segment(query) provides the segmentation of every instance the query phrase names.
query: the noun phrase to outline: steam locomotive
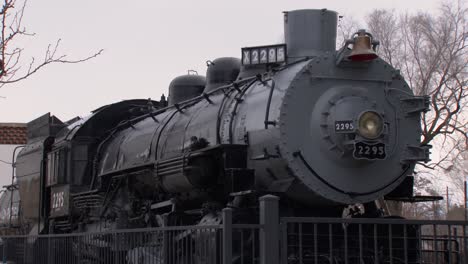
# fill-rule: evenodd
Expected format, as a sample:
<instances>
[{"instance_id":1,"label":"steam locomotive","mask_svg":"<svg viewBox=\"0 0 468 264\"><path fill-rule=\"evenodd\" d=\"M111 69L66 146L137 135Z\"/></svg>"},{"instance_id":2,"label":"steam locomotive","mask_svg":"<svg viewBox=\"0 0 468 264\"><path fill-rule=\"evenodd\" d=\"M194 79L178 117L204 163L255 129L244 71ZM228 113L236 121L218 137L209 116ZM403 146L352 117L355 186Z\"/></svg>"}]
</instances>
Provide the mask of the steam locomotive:
<instances>
[{"instance_id":1,"label":"steam locomotive","mask_svg":"<svg viewBox=\"0 0 468 264\"><path fill-rule=\"evenodd\" d=\"M160 100L127 100L104 106L93 111L89 116L64 122L48 114L28 123L28 143L19 154L16 163L16 188L11 189L20 203L1 202L3 206L18 204L16 220L21 223L23 233L33 234L85 232L120 229L178 225L196 225L207 221L214 223L221 221L216 215L226 206L234 208L235 222L254 221L250 213L258 207L257 198L265 193L280 196L281 216L314 216L341 217L348 205L363 204L361 216L378 217L382 215L382 199L386 197L412 197L413 182L412 173L417 161L429 161L429 146L421 145L420 113L428 110L428 98L415 95L397 70L378 57L375 51L379 43L370 33L360 29L337 51L336 46L337 12L324 10L297 10L284 13L285 44L242 48L242 59L226 57L207 62L206 78L196 74L188 74L176 78L170 83L168 99L162 96Z\"/></svg>"}]
</instances>

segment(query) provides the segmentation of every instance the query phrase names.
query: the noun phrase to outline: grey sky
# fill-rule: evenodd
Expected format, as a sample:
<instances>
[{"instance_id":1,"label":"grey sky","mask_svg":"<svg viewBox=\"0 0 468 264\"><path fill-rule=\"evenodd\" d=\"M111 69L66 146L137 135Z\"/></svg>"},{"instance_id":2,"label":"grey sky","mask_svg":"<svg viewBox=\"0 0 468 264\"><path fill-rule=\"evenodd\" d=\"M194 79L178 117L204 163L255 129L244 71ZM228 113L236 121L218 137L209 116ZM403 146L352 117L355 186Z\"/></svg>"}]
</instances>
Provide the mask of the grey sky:
<instances>
[{"instance_id":1,"label":"grey sky","mask_svg":"<svg viewBox=\"0 0 468 264\"><path fill-rule=\"evenodd\" d=\"M151 97L158 100L162 93L167 94L167 87L172 78L185 73L189 69L193 69L204 75L206 60L224 56L240 56L240 47L279 43L283 33L282 11L307 8L326 8L361 20L365 14L375 8L393 8L398 11L436 10L439 2L435 0L418 1L414 0L372 1L365 0L343 1L336 0L318 1L281 1L273 0L251 1L222 1L218 0L188 1L158 1L86 0L75 1L53 0L29 0L24 23L28 30L37 33L36 37L23 40L19 43L29 50L28 56L35 55L42 59L47 44L59 38L63 39L61 51L72 59L86 56L100 49L105 49L103 55L91 61L76 65L53 65L24 81L0 89L0 96L8 97L0 100L0 122L26 122L49 111L64 121L78 115L85 115L97 107L123 99Z\"/></svg>"}]
</instances>

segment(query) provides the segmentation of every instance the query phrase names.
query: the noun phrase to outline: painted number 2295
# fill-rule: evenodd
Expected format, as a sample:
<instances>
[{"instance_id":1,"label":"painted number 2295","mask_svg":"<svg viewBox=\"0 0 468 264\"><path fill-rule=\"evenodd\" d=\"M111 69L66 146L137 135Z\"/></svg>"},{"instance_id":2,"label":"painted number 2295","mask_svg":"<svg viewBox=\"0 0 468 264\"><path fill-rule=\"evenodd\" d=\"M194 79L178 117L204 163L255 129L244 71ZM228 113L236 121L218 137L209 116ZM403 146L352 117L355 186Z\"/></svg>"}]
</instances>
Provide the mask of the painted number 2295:
<instances>
[{"instance_id":1,"label":"painted number 2295","mask_svg":"<svg viewBox=\"0 0 468 264\"><path fill-rule=\"evenodd\" d=\"M335 132L351 132L355 130L353 121L335 121Z\"/></svg>"},{"instance_id":2,"label":"painted number 2295","mask_svg":"<svg viewBox=\"0 0 468 264\"><path fill-rule=\"evenodd\" d=\"M365 142L356 142L354 148L353 156L357 159L365 159L370 160L381 159L385 159L386 157L386 148L384 143L381 143L369 144Z\"/></svg>"},{"instance_id":3,"label":"painted number 2295","mask_svg":"<svg viewBox=\"0 0 468 264\"><path fill-rule=\"evenodd\" d=\"M61 192L57 192L52 194L52 209L56 209L60 208L64 206L64 193L62 190Z\"/></svg>"}]
</instances>

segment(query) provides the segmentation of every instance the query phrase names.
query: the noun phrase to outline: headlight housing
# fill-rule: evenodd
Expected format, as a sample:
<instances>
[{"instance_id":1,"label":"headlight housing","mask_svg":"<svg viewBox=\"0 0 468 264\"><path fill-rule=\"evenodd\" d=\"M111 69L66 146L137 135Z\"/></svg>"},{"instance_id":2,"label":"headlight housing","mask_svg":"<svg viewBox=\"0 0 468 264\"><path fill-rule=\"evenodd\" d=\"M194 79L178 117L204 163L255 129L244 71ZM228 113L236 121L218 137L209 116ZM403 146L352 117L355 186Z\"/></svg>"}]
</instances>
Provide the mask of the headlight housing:
<instances>
[{"instance_id":1,"label":"headlight housing","mask_svg":"<svg viewBox=\"0 0 468 264\"><path fill-rule=\"evenodd\" d=\"M373 111L366 111L361 114L358 121L358 128L359 134L365 138L370 139L375 139L379 137L382 133L384 126L384 122L382 117L377 113Z\"/></svg>"}]
</instances>

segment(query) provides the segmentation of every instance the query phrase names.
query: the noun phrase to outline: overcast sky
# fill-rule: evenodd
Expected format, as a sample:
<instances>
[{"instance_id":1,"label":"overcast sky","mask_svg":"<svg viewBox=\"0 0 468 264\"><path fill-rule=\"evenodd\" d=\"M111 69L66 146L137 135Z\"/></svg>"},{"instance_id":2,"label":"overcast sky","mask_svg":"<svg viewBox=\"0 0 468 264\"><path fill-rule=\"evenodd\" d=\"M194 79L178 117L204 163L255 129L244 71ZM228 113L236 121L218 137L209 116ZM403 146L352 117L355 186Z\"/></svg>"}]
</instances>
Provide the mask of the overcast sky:
<instances>
[{"instance_id":1,"label":"overcast sky","mask_svg":"<svg viewBox=\"0 0 468 264\"><path fill-rule=\"evenodd\" d=\"M162 93L167 94L167 86L173 78L192 69L204 75L206 68L204 61L224 56L239 56L241 47L280 43L283 33L283 11L308 8L313 9L327 8L359 20L374 8L389 8L398 11L435 11L439 5L437 0L414 1L402 0L370 1L366 0L288 1L283 0L241 1L200 0L196 1L161 1L83 0L75 1L53 0L29 0L24 23L29 31L36 33L35 37L21 40L18 44L24 46L30 56L35 55L41 59L48 44L62 38L61 51L72 59L86 56L103 48L105 53L91 61L76 65L53 65L22 82L0 88L0 95L7 99L0 99L0 122L27 122L49 111L64 121L78 115L82 116L103 105L125 99L150 97L158 100Z\"/></svg>"}]
</instances>

